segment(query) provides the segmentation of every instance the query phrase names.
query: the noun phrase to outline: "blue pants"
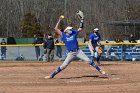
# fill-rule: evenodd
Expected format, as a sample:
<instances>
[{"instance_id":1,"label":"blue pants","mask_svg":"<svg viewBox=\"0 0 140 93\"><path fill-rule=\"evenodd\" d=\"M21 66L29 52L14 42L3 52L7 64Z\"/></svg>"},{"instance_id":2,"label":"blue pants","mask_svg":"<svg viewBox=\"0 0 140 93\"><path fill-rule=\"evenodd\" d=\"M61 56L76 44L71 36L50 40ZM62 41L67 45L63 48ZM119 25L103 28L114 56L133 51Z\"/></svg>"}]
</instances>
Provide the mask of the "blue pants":
<instances>
[{"instance_id":1,"label":"blue pants","mask_svg":"<svg viewBox=\"0 0 140 93\"><path fill-rule=\"evenodd\" d=\"M57 46L56 56L59 56L57 57L62 58L62 50L61 46Z\"/></svg>"},{"instance_id":2,"label":"blue pants","mask_svg":"<svg viewBox=\"0 0 140 93\"><path fill-rule=\"evenodd\" d=\"M35 46L35 50L37 59L38 61L40 54L40 47L39 46Z\"/></svg>"}]
</instances>

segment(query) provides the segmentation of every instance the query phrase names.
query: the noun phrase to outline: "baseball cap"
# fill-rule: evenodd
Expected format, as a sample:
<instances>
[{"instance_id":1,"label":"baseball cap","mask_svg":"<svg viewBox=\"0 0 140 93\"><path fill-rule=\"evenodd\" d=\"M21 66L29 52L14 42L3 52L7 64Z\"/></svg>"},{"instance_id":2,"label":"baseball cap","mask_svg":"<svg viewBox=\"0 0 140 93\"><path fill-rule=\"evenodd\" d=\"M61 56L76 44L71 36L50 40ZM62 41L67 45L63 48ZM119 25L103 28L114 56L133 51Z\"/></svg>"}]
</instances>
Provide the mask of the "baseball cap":
<instances>
[{"instance_id":1,"label":"baseball cap","mask_svg":"<svg viewBox=\"0 0 140 93\"><path fill-rule=\"evenodd\" d=\"M93 30L97 31L100 29L96 28Z\"/></svg>"},{"instance_id":2,"label":"baseball cap","mask_svg":"<svg viewBox=\"0 0 140 93\"><path fill-rule=\"evenodd\" d=\"M65 27L67 28L63 31L65 32L65 31L73 28L73 27L67 26L69 27Z\"/></svg>"}]
</instances>

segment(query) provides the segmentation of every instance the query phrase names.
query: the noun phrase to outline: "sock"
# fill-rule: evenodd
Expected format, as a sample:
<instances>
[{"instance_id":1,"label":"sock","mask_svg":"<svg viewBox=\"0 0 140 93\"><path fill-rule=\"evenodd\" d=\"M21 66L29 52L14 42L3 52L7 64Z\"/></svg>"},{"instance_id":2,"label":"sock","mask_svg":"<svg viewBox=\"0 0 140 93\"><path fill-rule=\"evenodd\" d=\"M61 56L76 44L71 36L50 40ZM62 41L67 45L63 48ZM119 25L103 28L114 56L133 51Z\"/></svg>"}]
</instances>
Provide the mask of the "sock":
<instances>
[{"instance_id":1,"label":"sock","mask_svg":"<svg viewBox=\"0 0 140 93\"><path fill-rule=\"evenodd\" d=\"M93 60L92 62L88 63L95 68L97 69L95 70L101 71L101 70L94 62Z\"/></svg>"},{"instance_id":2,"label":"sock","mask_svg":"<svg viewBox=\"0 0 140 93\"><path fill-rule=\"evenodd\" d=\"M60 67L58 67L56 71L54 71L51 75L52 78L57 74L62 71Z\"/></svg>"}]
</instances>

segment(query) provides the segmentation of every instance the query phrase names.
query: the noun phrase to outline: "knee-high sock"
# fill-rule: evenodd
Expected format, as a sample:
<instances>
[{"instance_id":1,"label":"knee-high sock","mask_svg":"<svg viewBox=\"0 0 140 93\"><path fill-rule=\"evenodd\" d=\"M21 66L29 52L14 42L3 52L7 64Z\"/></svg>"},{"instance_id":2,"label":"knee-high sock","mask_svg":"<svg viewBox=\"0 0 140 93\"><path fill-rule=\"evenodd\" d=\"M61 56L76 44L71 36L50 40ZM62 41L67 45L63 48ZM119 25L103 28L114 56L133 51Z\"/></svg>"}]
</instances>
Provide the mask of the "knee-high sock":
<instances>
[{"instance_id":1,"label":"knee-high sock","mask_svg":"<svg viewBox=\"0 0 140 93\"><path fill-rule=\"evenodd\" d=\"M60 67L58 67L56 71L54 71L51 75L52 78L57 74L62 71Z\"/></svg>"},{"instance_id":2,"label":"knee-high sock","mask_svg":"<svg viewBox=\"0 0 140 93\"><path fill-rule=\"evenodd\" d=\"M94 62L94 55L91 60L92 60L89 64L95 68L97 69L95 70L101 71L101 70Z\"/></svg>"}]
</instances>

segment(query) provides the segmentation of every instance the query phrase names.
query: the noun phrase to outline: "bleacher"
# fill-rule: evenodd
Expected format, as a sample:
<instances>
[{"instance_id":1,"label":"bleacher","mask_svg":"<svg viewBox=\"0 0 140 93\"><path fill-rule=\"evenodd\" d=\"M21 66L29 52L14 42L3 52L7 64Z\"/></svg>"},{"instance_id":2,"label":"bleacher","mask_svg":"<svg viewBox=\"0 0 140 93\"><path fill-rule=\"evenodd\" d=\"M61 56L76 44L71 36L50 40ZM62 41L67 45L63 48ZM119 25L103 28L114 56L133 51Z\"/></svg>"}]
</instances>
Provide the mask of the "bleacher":
<instances>
[{"instance_id":1,"label":"bleacher","mask_svg":"<svg viewBox=\"0 0 140 93\"><path fill-rule=\"evenodd\" d=\"M122 47L120 46L110 46L110 49L109 47L107 51L107 49L105 50L103 50L103 54L102 55L101 60L127 60L132 61L133 59L138 60L140 60L140 46L129 46L131 45L127 46L126 45L125 50L124 48L122 52ZM82 49L85 54L86 54L90 59L91 55L90 51L88 47L84 48L86 49Z\"/></svg>"},{"instance_id":2,"label":"bleacher","mask_svg":"<svg viewBox=\"0 0 140 93\"><path fill-rule=\"evenodd\" d=\"M140 60L138 59L137 59L140 55L140 46L125 46L125 47L122 52L122 48L117 46L112 46L110 50L110 51L120 58L121 60L121 56L123 56L123 60L132 60L134 57L135 59ZM123 51L124 51L124 52L123 53Z\"/></svg>"}]
</instances>

